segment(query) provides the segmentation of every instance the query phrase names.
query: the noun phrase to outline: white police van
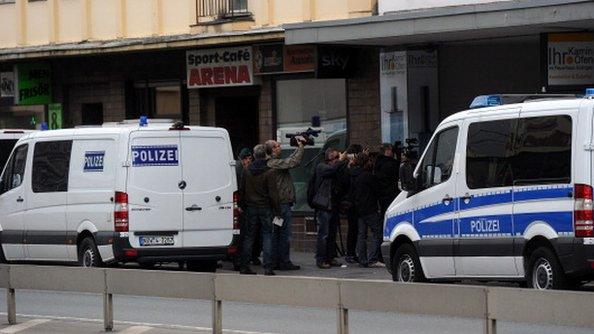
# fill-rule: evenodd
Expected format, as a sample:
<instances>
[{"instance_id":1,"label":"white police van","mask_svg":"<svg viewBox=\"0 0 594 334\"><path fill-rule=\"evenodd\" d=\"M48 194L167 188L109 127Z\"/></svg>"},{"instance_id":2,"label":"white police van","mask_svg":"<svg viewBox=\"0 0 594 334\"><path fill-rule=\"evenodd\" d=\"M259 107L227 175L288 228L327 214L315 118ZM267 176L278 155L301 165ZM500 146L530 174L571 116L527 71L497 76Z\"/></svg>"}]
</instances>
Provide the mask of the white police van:
<instances>
[{"instance_id":1,"label":"white police van","mask_svg":"<svg viewBox=\"0 0 594 334\"><path fill-rule=\"evenodd\" d=\"M540 100L505 105L502 96L485 96L475 100L473 107L486 106L457 113L444 120L438 127L413 173L417 184L398 195L385 215L383 252L395 281L404 281L477 279L482 280L518 280L538 289L565 288L584 281L594 280L593 178L594 166L594 90L588 90L585 98L552 98L540 95Z\"/></svg>"},{"instance_id":2,"label":"white police van","mask_svg":"<svg viewBox=\"0 0 594 334\"><path fill-rule=\"evenodd\" d=\"M202 127L186 127L180 124L161 124L153 121L149 124L111 124L102 127L44 131L29 134L19 139L0 178L0 225L1 259L7 261L79 262L82 266L98 266L105 263L137 261L149 265L159 262L187 261L189 267L203 266L210 270L215 270L217 260L225 258L230 249L234 233L234 200L237 187L229 135L225 129Z\"/></svg>"}]
</instances>

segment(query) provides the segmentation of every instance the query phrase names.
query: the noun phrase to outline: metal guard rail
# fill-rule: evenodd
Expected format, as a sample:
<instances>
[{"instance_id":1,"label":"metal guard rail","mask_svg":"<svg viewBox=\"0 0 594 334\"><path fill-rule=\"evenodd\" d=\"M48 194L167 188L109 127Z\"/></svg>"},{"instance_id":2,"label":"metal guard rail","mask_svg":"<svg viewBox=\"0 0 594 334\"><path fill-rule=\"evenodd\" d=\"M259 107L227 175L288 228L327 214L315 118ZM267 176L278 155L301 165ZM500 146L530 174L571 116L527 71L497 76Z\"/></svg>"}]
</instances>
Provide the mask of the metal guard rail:
<instances>
[{"instance_id":1,"label":"metal guard rail","mask_svg":"<svg viewBox=\"0 0 594 334\"><path fill-rule=\"evenodd\" d=\"M495 287L430 284L405 284L383 281L297 277L285 277L247 276L232 274L219 274L122 269L16 265L0 265L0 288L7 288L8 323L16 324L16 310L15 291L19 289L93 293L103 294L104 327L107 332L113 330L113 295L126 295L207 300L212 301L212 321L213 333L222 333L222 302L227 301L303 307L332 308L337 310L337 334L348 334L348 310L355 310L409 313L413 314L472 318L484 320L484 333L496 334L497 321L509 321L535 324L594 328L594 294L568 291L539 291L527 289Z\"/></svg>"}]
</instances>

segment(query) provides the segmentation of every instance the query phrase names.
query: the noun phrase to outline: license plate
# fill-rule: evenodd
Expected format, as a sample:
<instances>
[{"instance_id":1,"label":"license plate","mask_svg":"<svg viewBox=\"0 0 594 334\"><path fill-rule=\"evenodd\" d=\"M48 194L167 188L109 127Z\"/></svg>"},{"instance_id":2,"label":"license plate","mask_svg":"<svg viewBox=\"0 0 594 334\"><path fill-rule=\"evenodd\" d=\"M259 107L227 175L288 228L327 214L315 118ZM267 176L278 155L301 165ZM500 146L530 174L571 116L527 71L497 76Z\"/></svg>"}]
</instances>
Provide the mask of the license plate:
<instances>
[{"instance_id":1,"label":"license plate","mask_svg":"<svg viewBox=\"0 0 594 334\"><path fill-rule=\"evenodd\" d=\"M139 239L140 246L163 246L174 245L174 236L140 236Z\"/></svg>"}]
</instances>

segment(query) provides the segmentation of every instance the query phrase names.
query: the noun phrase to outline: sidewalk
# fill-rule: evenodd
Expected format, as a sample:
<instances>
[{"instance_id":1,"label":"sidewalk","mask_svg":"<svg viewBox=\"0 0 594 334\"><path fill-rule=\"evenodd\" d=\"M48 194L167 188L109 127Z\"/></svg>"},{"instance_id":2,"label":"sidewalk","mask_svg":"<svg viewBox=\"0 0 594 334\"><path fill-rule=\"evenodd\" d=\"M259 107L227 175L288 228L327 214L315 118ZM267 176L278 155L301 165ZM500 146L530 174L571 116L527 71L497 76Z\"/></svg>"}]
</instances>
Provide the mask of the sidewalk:
<instances>
[{"instance_id":1,"label":"sidewalk","mask_svg":"<svg viewBox=\"0 0 594 334\"><path fill-rule=\"evenodd\" d=\"M391 280L391 276L388 272L386 268L362 268L357 264L347 264L343 257L337 260L346 266L342 267L334 267L330 269L319 269L315 264L314 253L292 252L291 257L293 263L301 266L301 270L291 271L276 271L276 275L289 276L298 276L321 277L336 278L359 279ZM222 273L233 273L233 265L229 262L223 262L223 268L216 271ZM262 275L264 270L259 266L252 265L252 269Z\"/></svg>"}]
</instances>

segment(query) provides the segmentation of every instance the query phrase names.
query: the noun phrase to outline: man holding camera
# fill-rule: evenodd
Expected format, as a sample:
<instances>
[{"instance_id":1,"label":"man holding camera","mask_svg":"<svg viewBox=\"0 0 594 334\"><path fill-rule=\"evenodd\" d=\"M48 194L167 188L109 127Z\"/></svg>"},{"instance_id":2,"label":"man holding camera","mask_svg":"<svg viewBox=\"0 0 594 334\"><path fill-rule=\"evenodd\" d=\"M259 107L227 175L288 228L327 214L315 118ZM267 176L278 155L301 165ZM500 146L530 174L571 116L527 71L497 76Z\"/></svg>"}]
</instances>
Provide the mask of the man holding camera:
<instances>
[{"instance_id":1,"label":"man holding camera","mask_svg":"<svg viewBox=\"0 0 594 334\"><path fill-rule=\"evenodd\" d=\"M291 218L291 209L296 200L294 184L289 170L298 167L301 163L304 153L304 146L307 140L302 136L295 136L297 147L293 153L288 157L280 160L281 146L278 141L270 140L265 143L269 157L267 164L268 167L276 171L278 196L281 204L281 217L283 220L282 226L274 228L273 239L273 260L274 268L278 270L299 270L300 266L293 264L290 258Z\"/></svg>"}]
</instances>

